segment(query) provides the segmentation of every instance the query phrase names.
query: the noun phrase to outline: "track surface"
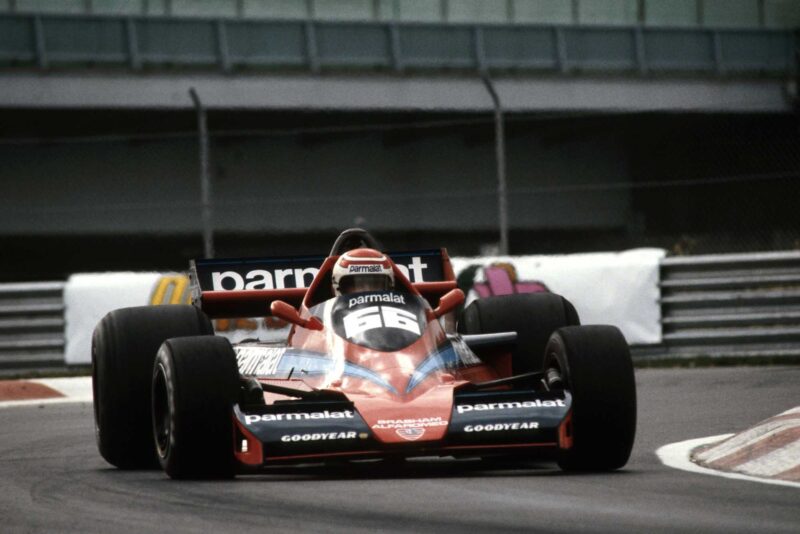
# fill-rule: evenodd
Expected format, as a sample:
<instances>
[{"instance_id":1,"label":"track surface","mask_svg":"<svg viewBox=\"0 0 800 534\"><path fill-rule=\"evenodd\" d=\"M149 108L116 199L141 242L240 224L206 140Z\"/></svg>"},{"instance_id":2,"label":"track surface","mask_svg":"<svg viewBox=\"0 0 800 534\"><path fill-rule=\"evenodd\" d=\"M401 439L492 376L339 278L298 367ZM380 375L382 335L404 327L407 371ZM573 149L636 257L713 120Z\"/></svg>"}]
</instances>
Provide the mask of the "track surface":
<instances>
[{"instance_id":1,"label":"track surface","mask_svg":"<svg viewBox=\"0 0 800 534\"><path fill-rule=\"evenodd\" d=\"M122 472L109 467L97 453L93 435L91 404L51 405L0 410L0 532L219 532L280 531L352 532L361 531L442 531L563 532L570 531L797 532L800 527L800 490L676 471L661 465L653 452L661 445L685 439L737 431L800 403L800 367L638 370L639 427L632 459L624 470L613 474L567 475L547 464L529 464L520 469L477 461L413 461L399 467L370 464L346 467L284 469L275 473L223 482L174 482L157 471Z\"/></svg>"}]
</instances>

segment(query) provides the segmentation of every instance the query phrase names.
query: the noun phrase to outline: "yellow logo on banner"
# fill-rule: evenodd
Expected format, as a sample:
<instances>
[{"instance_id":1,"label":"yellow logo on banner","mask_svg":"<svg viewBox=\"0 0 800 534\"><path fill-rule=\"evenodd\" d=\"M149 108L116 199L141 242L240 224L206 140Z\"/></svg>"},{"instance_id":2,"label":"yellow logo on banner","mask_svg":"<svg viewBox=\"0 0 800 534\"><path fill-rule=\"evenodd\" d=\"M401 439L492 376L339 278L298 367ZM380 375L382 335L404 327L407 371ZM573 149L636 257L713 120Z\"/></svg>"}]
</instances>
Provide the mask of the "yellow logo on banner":
<instances>
[{"instance_id":1,"label":"yellow logo on banner","mask_svg":"<svg viewBox=\"0 0 800 534\"><path fill-rule=\"evenodd\" d=\"M191 304L191 293L189 290L189 278L184 275L167 275L161 277L156 283L150 299L150 305L175 304Z\"/></svg>"}]
</instances>

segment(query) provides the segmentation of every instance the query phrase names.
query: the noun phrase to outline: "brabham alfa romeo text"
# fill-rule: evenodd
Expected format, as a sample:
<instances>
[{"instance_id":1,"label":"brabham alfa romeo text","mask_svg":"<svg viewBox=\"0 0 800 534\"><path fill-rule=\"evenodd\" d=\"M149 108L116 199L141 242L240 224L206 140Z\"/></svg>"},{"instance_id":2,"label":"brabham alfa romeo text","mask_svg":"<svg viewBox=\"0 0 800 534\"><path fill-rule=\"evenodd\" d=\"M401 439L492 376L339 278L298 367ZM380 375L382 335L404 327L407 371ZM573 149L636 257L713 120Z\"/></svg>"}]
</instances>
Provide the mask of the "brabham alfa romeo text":
<instances>
[{"instance_id":1,"label":"brabham alfa romeo text","mask_svg":"<svg viewBox=\"0 0 800 534\"><path fill-rule=\"evenodd\" d=\"M432 427L447 426L448 422L440 417L424 417L426 418L406 419L379 419L376 424L371 427L374 429L394 429L403 428L426 427Z\"/></svg>"},{"instance_id":2,"label":"brabham alfa romeo text","mask_svg":"<svg viewBox=\"0 0 800 534\"><path fill-rule=\"evenodd\" d=\"M245 424L250 424L258 422L303 420L334 419L350 419L354 418L353 411L349 410L339 411L330 411L326 410L321 412L312 412L308 413L304 412L288 413L245 415Z\"/></svg>"},{"instance_id":3,"label":"brabham alfa romeo text","mask_svg":"<svg viewBox=\"0 0 800 534\"><path fill-rule=\"evenodd\" d=\"M457 412L460 414L472 411L482 411L501 410L544 407L565 407L566 405L562 399L550 400L544 400L536 399L535 401L488 403L489 404L459 405L456 406Z\"/></svg>"}]
</instances>

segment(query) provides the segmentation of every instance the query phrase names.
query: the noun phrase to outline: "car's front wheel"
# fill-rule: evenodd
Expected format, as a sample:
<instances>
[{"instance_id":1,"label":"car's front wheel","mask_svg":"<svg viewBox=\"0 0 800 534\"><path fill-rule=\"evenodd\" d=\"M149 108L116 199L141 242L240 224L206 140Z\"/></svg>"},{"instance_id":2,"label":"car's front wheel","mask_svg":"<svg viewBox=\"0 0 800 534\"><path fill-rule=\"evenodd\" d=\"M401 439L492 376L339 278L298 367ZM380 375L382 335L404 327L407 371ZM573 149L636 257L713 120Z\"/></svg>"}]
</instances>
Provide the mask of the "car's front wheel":
<instances>
[{"instance_id":1,"label":"car's front wheel","mask_svg":"<svg viewBox=\"0 0 800 534\"><path fill-rule=\"evenodd\" d=\"M572 446L561 451L558 463L563 470L605 471L617 469L627 464L634 441L636 425L636 389L632 362L628 345L623 335L615 326L597 326L560 327L551 337L545 352L545 374L554 371L561 377L562 386L572 394L571 420L567 432L572 442Z\"/></svg>"},{"instance_id":2,"label":"car's front wheel","mask_svg":"<svg viewBox=\"0 0 800 534\"><path fill-rule=\"evenodd\" d=\"M124 469L158 468L158 464L152 443L150 413L152 368L158 349L167 337L213 335L213 329L209 320L202 311L193 306L166 305L134 307L114 310L106 315L95 328L92 340L92 372L93 402L96 439L100 453L112 465Z\"/></svg>"},{"instance_id":3,"label":"car's front wheel","mask_svg":"<svg viewBox=\"0 0 800 534\"><path fill-rule=\"evenodd\" d=\"M231 478L234 474L232 407L237 397L239 377L235 354L228 340L221 337L187 337L166 340L159 350L154 364L152 378L152 424L156 450L161 467L172 478Z\"/></svg>"}]
</instances>

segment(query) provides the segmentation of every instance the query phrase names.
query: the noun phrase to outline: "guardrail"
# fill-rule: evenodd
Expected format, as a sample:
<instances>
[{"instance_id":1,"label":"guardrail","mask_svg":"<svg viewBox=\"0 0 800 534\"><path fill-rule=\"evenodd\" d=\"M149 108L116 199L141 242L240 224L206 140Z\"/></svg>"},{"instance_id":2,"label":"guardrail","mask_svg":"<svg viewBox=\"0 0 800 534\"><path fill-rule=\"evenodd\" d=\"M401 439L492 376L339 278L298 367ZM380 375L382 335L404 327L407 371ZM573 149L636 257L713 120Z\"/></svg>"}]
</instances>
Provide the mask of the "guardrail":
<instances>
[{"instance_id":1,"label":"guardrail","mask_svg":"<svg viewBox=\"0 0 800 534\"><path fill-rule=\"evenodd\" d=\"M778 252L774 253L666 258L661 265L661 301L664 353L674 357L800 357L800 252Z\"/></svg>"},{"instance_id":2,"label":"guardrail","mask_svg":"<svg viewBox=\"0 0 800 534\"><path fill-rule=\"evenodd\" d=\"M64 282L39 282L37 283L22 283L0 284L0 371L64 366L64 315L63 292L65 286Z\"/></svg>"},{"instance_id":3,"label":"guardrail","mask_svg":"<svg viewBox=\"0 0 800 534\"><path fill-rule=\"evenodd\" d=\"M158 18L119 16L4 14L0 16L0 61L8 65L33 65L43 69L65 65L115 65L137 70L152 66L210 67L225 70L255 68L297 68L318 72L323 69L375 69L393 71L440 69L472 70L477 69L549 71L559 73L575 71L603 71L640 73L686 72L711 74L744 73L750 75L782 75L794 69L795 34L791 31L766 29L729 29L551 25L320 21L316 20L253 20Z\"/></svg>"}]
</instances>

